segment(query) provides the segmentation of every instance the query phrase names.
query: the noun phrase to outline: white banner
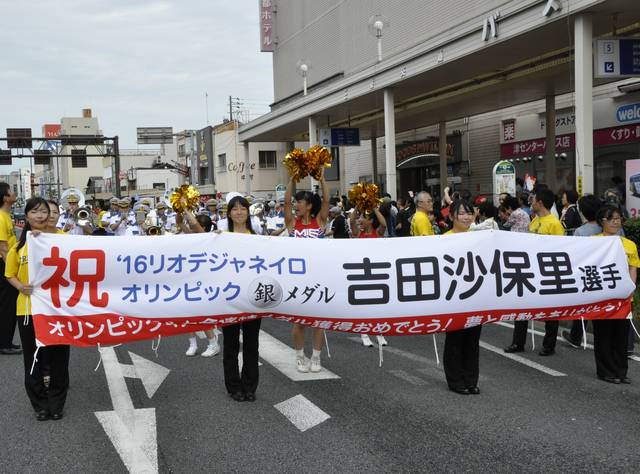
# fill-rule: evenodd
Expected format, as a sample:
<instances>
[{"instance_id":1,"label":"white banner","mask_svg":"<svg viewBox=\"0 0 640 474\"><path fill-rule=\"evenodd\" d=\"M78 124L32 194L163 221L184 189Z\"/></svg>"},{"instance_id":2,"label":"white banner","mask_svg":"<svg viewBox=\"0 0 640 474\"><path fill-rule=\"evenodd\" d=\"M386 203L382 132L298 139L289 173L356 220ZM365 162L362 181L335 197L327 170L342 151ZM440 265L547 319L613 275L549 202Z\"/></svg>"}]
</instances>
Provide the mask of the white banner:
<instances>
[{"instance_id":1,"label":"white banner","mask_svg":"<svg viewBox=\"0 0 640 474\"><path fill-rule=\"evenodd\" d=\"M262 315L291 322L333 330L377 334L422 334L459 329L489 322L555 318L560 319L622 317L629 311L627 299L634 289L620 238L587 238L544 236L495 231L482 231L436 237L349 240L331 239L287 239L226 233L147 237L119 237L65 236L50 234L28 237L30 281L36 286L31 303L38 337L44 344L65 343L84 345L119 342L198 330L208 324L231 324Z\"/></svg>"}]
</instances>

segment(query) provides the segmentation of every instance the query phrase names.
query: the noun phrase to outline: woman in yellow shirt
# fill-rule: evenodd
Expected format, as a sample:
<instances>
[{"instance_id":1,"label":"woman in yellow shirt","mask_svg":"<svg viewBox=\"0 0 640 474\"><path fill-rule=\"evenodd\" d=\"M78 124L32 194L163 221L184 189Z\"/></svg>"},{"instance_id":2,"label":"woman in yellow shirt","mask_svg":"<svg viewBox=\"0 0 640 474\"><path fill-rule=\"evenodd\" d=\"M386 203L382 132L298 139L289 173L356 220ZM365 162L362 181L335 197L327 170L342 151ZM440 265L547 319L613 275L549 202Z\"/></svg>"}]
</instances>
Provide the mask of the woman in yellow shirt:
<instances>
[{"instance_id":1,"label":"woman in yellow shirt","mask_svg":"<svg viewBox=\"0 0 640 474\"><path fill-rule=\"evenodd\" d=\"M593 320L594 352L598 379L615 384L628 384L632 381L627 377L628 364L627 355L627 340L631 322L627 319L603 319L601 320ZM622 226L622 217L617 207L607 205L602 207L598 212L596 218L598 224L602 227L603 232L597 236L617 236ZM640 260L636 244L625 237L620 237L622 242L628 263L630 276L635 285L637 275L637 269L640 265Z\"/></svg>"},{"instance_id":2,"label":"woman in yellow shirt","mask_svg":"<svg viewBox=\"0 0 640 474\"><path fill-rule=\"evenodd\" d=\"M232 399L239 402L244 401L254 402L256 399L255 392L257 388L259 379L259 356L258 347L261 318L223 327L223 361L225 385L228 392ZM228 202L228 232L244 234L255 234L252 228L251 217L249 211L249 203L243 196L235 196ZM240 374L238 362L240 329L242 329L243 339L243 364L242 373Z\"/></svg>"},{"instance_id":3,"label":"woman in yellow shirt","mask_svg":"<svg viewBox=\"0 0 640 474\"><path fill-rule=\"evenodd\" d=\"M47 232L50 209L47 201L38 197L27 200L25 209L26 223L19 241L10 250L7 256L5 275L10 284L16 288L19 292L17 300L17 316L22 320L18 325L23 349L26 392L35 411L37 420L42 421L49 419L58 420L63 417L63 410L66 399L69 382L68 368L69 356L69 346L65 345L48 346L41 349L43 358L47 360L50 366L50 380L48 390L45 386L44 382L41 363L33 361L36 350L36 343L29 297L33 292L33 286L29 283L28 266L28 249L26 241L28 231L35 232Z\"/></svg>"},{"instance_id":4,"label":"woman in yellow shirt","mask_svg":"<svg viewBox=\"0 0 640 474\"><path fill-rule=\"evenodd\" d=\"M57 223L59 219L60 215L60 210L59 206L57 202L53 200L48 200L48 204L50 211L49 219L48 220L47 233L66 234L63 230L57 228Z\"/></svg>"},{"instance_id":5,"label":"woman in yellow shirt","mask_svg":"<svg viewBox=\"0 0 640 474\"><path fill-rule=\"evenodd\" d=\"M459 394L471 394L478 395L480 391L477 385L479 376L479 343L482 325L445 333L445 339L443 363L447 383L450 389ZM474 221L474 209L465 201L460 200L453 203L450 208L450 214L453 224L452 229L444 234L446 235L467 232Z\"/></svg>"}]
</instances>

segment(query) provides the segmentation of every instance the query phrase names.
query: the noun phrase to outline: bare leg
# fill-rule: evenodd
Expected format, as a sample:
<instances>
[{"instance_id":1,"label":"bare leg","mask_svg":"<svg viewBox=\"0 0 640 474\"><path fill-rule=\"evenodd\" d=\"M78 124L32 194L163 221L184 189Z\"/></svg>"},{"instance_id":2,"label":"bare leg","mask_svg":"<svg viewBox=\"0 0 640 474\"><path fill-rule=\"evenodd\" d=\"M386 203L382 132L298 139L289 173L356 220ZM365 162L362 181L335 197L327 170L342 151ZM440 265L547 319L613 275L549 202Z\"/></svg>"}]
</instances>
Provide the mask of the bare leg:
<instances>
[{"instance_id":1,"label":"bare leg","mask_svg":"<svg viewBox=\"0 0 640 474\"><path fill-rule=\"evenodd\" d=\"M293 324L292 329L292 334L294 349L299 350L304 349L304 326L296 324Z\"/></svg>"},{"instance_id":2,"label":"bare leg","mask_svg":"<svg viewBox=\"0 0 640 474\"><path fill-rule=\"evenodd\" d=\"M319 328L314 328L313 331L313 349L320 351L322 349L324 341L324 330Z\"/></svg>"}]
</instances>

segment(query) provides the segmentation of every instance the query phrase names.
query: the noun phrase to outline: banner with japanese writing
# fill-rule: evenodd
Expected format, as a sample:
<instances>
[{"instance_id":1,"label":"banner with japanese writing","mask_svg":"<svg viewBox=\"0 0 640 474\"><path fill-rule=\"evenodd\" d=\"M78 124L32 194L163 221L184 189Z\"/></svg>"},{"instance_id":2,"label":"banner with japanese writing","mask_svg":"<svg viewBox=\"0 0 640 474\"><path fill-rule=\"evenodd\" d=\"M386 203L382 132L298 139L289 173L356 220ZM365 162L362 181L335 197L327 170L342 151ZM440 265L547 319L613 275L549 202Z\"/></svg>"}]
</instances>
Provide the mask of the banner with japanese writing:
<instances>
[{"instance_id":1,"label":"banner with japanese writing","mask_svg":"<svg viewBox=\"0 0 640 474\"><path fill-rule=\"evenodd\" d=\"M110 344L183 333L268 316L293 323L336 331L392 335L412 335L454 330L497 321L626 317L630 310L628 298L635 287L630 278L625 253L618 237L561 237L493 231L482 231L442 236L388 239L300 239L220 233L146 237L103 237L44 234L28 237L30 279L35 288L31 301L36 335L43 344L70 344L79 345Z\"/></svg>"}]
</instances>

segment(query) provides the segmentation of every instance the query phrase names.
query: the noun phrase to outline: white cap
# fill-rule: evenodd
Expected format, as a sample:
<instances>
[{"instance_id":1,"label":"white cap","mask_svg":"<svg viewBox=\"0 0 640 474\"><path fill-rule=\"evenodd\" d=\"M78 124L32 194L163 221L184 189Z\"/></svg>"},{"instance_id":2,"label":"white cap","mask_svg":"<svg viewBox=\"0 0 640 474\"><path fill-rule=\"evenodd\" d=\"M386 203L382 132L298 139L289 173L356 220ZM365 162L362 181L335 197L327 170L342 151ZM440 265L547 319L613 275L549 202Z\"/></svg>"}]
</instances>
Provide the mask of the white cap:
<instances>
[{"instance_id":1,"label":"white cap","mask_svg":"<svg viewBox=\"0 0 640 474\"><path fill-rule=\"evenodd\" d=\"M242 197L243 196L241 193L235 192L230 192L226 194L225 199L226 203L229 204L230 200L238 196Z\"/></svg>"}]
</instances>

